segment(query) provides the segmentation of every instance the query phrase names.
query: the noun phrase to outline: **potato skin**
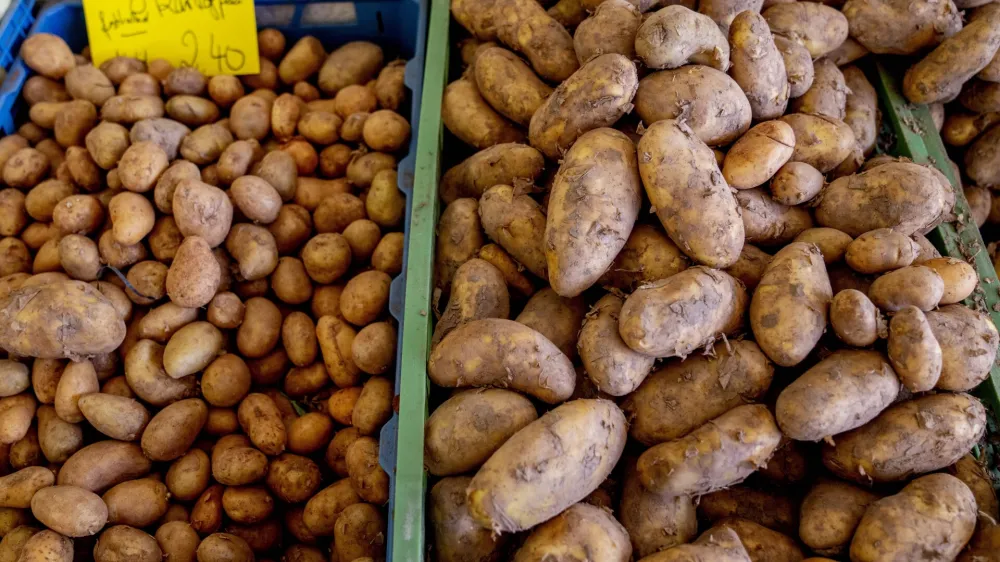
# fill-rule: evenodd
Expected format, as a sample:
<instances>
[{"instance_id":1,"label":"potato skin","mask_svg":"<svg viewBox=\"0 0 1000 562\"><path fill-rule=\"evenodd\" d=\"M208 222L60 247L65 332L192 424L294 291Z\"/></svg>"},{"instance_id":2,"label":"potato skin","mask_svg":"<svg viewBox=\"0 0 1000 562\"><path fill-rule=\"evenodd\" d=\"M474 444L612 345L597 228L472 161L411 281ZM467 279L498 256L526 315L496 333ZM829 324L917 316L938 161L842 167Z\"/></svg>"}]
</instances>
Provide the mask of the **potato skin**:
<instances>
[{"instance_id":1,"label":"potato skin","mask_svg":"<svg viewBox=\"0 0 1000 562\"><path fill-rule=\"evenodd\" d=\"M865 294L855 289L845 289L836 293L830 302L829 314L831 327L840 340L855 347L867 347L873 344L886 330L885 322L880 312ZM890 362L892 359L892 352L890 352Z\"/></svg>"},{"instance_id":2,"label":"potato skin","mask_svg":"<svg viewBox=\"0 0 1000 562\"><path fill-rule=\"evenodd\" d=\"M631 108L631 102L638 86L638 78L635 64L625 56L613 52L593 58L561 84L538 108L531 118L529 129L529 143L550 159L557 160L572 146L583 133L598 128L611 126ZM499 0L504 1L526 1L522 0Z\"/></svg>"},{"instance_id":3,"label":"potato skin","mask_svg":"<svg viewBox=\"0 0 1000 562\"><path fill-rule=\"evenodd\" d=\"M804 544L819 554L837 556L843 553L847 548L867 507L879 498L878 495L853 485L838 480L823 478L812 486L802 501L798 534Z\"/></svg>"},{"instance_id":4,"label":"potato skin","mask_svg":"<svg viewBox=\"0 0 1000 562\"><path fill-rule=\"evenodd\" d=\"M583 551L602 560L610 562L626 562L631 558L632 550L627 531L608 511L586 503L579 503L570 507L556 517L544 523L533 530L513 557L513 562L540 562L565 553Z\"/></svg>"},{"instance_id":5,"label":"potato skin","mask_svg":"<svg viewBox=\"0 0 1000 562\"><path fill-rule=\"evenodd\" d=\"M46 529L36 533L25 542L17 559L26 562L71 562L74 558L73 540L54 531Z\"/></svg>"},{"instance_id":6,"label":"potato skin","mask_svg":"<svg viewBox=\"0 0 1000 562\"><path fill-rule=\"evenodd\" d=\"M994 325L985 314L959 304L945 306L925 314L934 337L939 343L942 354L942 364L941 375L935 386L940 390L965 391L973 389L988 377L988 373L995 359L1000 338Z\"/></svg>"},{"instance_id":7,"label":"potato skin","mask_svg":"<svg viewBox=\"0 0 1000 562\"><path fill-rule=\"evenodd\" d=\"M560 405L519 431L494 453L475 475L468 488L469 508L473 518L481 525L498 533L524 530L550 518L581 499L600 485L620 458L625 445L627 428L624 416L613 402L597 399L578 399ZM529 481L514 478L516 466L532 466L537 477ZM552 457L553 447L559 447L560 455ZM595 465L584 458L598 460Z\"/></svg>"},{"instance_id":8,"label":"potato skin","mask_svg":"<svg viewBox=\"0 0 1000 562\"><path fill-rule=\"evenodd\" d=\"M778 397L775 409L775 417L783 434L797 441L818 441L864 425L893 403L899 393L899 381L885 357L880 352L865 350L839 350L823 359L786 387Z\"/></svg>"},{"instance_id":9,"label":"potato skin","mask_svg":"<svg viewBox=\"0 0 1000 562\"><path fill-rule=\"evenodd\" d=\"M629 394L640 385L653 367L654 358L638 353L627 346L619 334L618 323L624 300L615 294L606 294L593 307L584 320L580 330L577 346L582 364L588 375L599 390L614 396L624 396Z\"/></svg>"},{"instance_id":10,"label":"potato skin","mask_svg":"<svg viewBox=\"0 0 1000 562\"><path fill-rule=\"evenodd\" d=\"M479 389L464 391L456 394L436 408L426 422L425 463L428 471L435 476L447 476L465 473L477 468L491 456L505 441L524 427L537 419L537 413L529 400L514 392L501 389Z\"/></svg>"},{"instance_id":11,"label":"potato skin","mask_svg":"<svg viewBox=\"0 0 1000 562\"><path fill-rule=\"evenodd\" d=\"M627 241L616 257L613 264L598 283L630 292L639 286L668 277L686 269L689 264L688 258L670 239L661 228L653 225L639 223L635 225Z\"/></svg>"},{"instance_id":12,"label":"potato skin","mask_svg":"<svg viewBox=\"0 0 1000 562\"><path fill-rule=\"evenodd\" d=\"M851 37L875 54L914 54L933 46L960 30L962 26L961 17L954 4L924 1L913 3L908 6L897 2L882 0L848 0L841 9L849 24Z\"/></svg>"},{"instance_id":13,"label":"potato skin","mask_svg":"<svg viewBox=\"0 0 1000 562\"><path fill-rule=\"evenodd\" d=\"M564 297L577 296L596 282L611 265L630 235L642 202L642 190L634 144L625 134L613 129L601 128L582 134L565 155L550 191L545 233L545 253L548 269L548 279L555 292ZM585 237L576 236L578 232L594 233Z\"/></svg>"},{"instance_id":14,"label":"potato skin","mask_svg":"<svg viewBox=\"0 0 1000 562\"><path fill-rule=\"evenodd\" d=\"M752 561L737 534L729 527L713 527L706 531L692 543L679 545L656 553L644 558L642 562L686 562L692 560L710 560L718 562L747 562Z\"/></svg>"},{"instance_id":15,"label":"potato skin","mask_svg":"<svg viewBox=\"0 0 1000 562\"><path fill-rule=\"evenodd\" d=\"M625 301L619 319L619 331L626 344L635 351L653 357L684 357L723 334L734 330L741 326L747 298L745 290L735 279L725 273L700 266L695 266L673 276L636 290ZM681 321L678 315L688 304L699 302L700 322Z\"/></svg>"},{"instance_id":16,"label":"potato skin","mask_svg":"<svg viewBox=\"0 0 1000 562\"><path fill-rule=\"evenodd\" d=\"M966 174L977 184L981 186L994 186L1000 184L1000 150L995 149L1000 141L1000 126L994 126L976 139L966 152L964 161Z\"/></svg>"},{"instance_id":17,"label":"potato skin","mask_svg":"<svg viewBox=\"0 0 1000 562\"><path fill-rule=\"evenodd\" d=\"M1000 11L992 11L984 16L971 21L918 62L908 69L904 77L902 88L904 94L910 102L920 104L951 101L961 93L962 85L989 64L1000 44Z\"/></svg>"},{"instance_id":18,"label":"potato skin","mask_svg":"<svg viewBox=\"0 0 1000 562\"><path fill-rule=\"evenodd\" d=\"M544 279L548 276L544 245L546 224L546 218L540 206L529 196L508 185L496 185L487 190L479 201L478 210L482 226L488 236L500 245L533 274Z\"/></svg>"},{"instance_id":19,"label":"potato skin","mask_svg":"<svg viewBox=\"0 0 1000 562\"><path fill-rule=\"evenodd\" d=\"M137 444L118 441L99 441L83 448L72 455L63 465L58 474L57 483L61 485L77 487L96 492L101 492L116 484L148 474L152 465L151 461L143 455L142 450Z\"/></svg>"},{"instance_id":20,"label":"potato skin","mask_svg":"<svg viewBox=\"0 0 1000 562\"><path fill-rule=\"evenodd\" d=\"M856 238L848 246L844 257L848 265L854 270L864 274L874 274L904 267L911 265L920 253L920 245L910 237L888 228L881 228L864 233Z\"/></svg>"},{"instance_id":21,"label":"potato skin","mask_svg":"<svg viewBox=\"0 0 1000 562\"><path fill-rule=\"evenodd\" d=\"M906 306L912 305L924 311L930 311L938 305L944 290L943 280L933 269L921 265L901 268L887 273L875 279L869 290L868 296L876 306L888 312L895 312Z\"/></svg>"},{"instance_id":22,"label":"potato skin","mask_svg":"<svg viewBox=\"0 0 1000 562\"><path fill-rule=\"evenodd\" d=\"M813 58L817 59L837 48L847 39L849 31L848 21L841 12L834 8L818 3L806 2L802 3L775 4L764 11L763 16L767 22L772 33L795 38L806 47Z\"/></svg>"},{"instance_id":23,"label":"potato skin","mask_svg":"<svg viewBox=\"0 0 1000 562\"><path fill-rule=\"evenodd\" d=\"M812 351L826 327L829 303L832 297L832 290L823 260L817 246L800 242L793 242L778 252L767 267L750 303L750 324L758 344L771 360L782 366L792 366L798 364Z\"/></svg>"},{"instance_id":24,"label":"potato skin","mask_svg":"<svg viewBox=\"0 0 1000 562\"><path fill-rule=\"evenodd\" d=\"M52 486L55 478L51 470L38 466L29 466L0 478L0 506L7 508L25 509L30 507L32 498L38 490Z\"/></svg>"},{"instance_id":25,"label":"potato skin","mask_svg":"<svg viewBox=\"0 0 1000 562\"><path fill-rule=\"evenodd\" d=\"M508 386L532 395L547 403L557 403L567 399L573 392L576 376L569 359L549 340L534 330L516 322L503 319L482 319L470 322L458 327L442 340L432 352L428 365L428 374L437 385L448 387L494 385ZM473 361L472 357L481 357L483 362Z\"/></svg>"},{"instance_id":26,"label":"potato skin","mask_svg":"<svg viewBox=\"0 0 1000 562\"><path fill-rule=\"evenodd\" d=\"M932 474L914 480L897 494L875 501L866 511L851 542L850 553L851 559L860 562L891 559L914 559L922 556L927 560L942 561L955 559L974 533L977 513L975 499L970 490L958 478L945 474ZM904 521L910 532L900 533L897 528Z\"/></svg>"},{"instance_id":27,"label":"potato skin","mask_svg":"<svg viewBox=\"0 0 1000 562\"><path fill-rule=\"evenodd\" d=\"M826 173L834 169L848 157L856 145L856 140L850 127L842 121L832 117L803 113L789 113L780 119L790 125L794 131L796 142L791 161L809 164L821 172Z\"/></svg>"},{"instance_id":28,"label":"potato skin","mask_svg":"<svg viewBox=\"0 0 1000 562\"><path fill-rule=\"evenodd\" d=\"M770 246L785 244L791 241L801 233L814 225L807 209L799 206L787 206L776 202L765 192L757 187L753 189L743 189L736 192L735 196L741 210L746 241L755 244Z\"/></svg>"},{"instance_id":29,"label":"potato skin","mask_svg":"<svg viewBox=\"0 0 1000 562\"><path fill-rule=\"evenodd\" d=\"M967 485L976 499L977 511L992 517L998 514L998 500L993 487L993 480L983 463L970 454L964 456L952 466L948 467L947 471Z\"/></svg>"},{"instance_id":30,"label":"potato skin","mask_svg":"<svg viewBox=\"0 0 1000 562\"><path fill-rule=\"evenodd\" d=\"M534 181L544 170L544 157L536 148L513 142L505 142L481 150L445 172L439 187L439 193L442 200L449 206L460 197L470 197L478 199L487 190L495 185L519 185L519 181Z\"/></svg>"},{"instance_id":31,"label":"potato skin","mask_svg":"<svg viewBox=\"0 0 1000 562\"><path fill-rule=\"evenodd\" d=\"M759 121L778 118L785 112L789 98L789 82L782 55L776 46L769 27L765 19L754 10L747 10L735 14L728 31L731 48L731 75L745 93L750 105L753 119Z\"/></svg>"},{"instance_id":32,"label":"potato skin","mask_svg":"<svg viewBox=\"0 0 1000 562\"><path fill-rule=\"evenodd\" d=\"M795 143L794 132L787 123L775 120L761 123L755 126L738 139L728 151L722 165L722 173L728 184L737 189L747 189L759 186L771 179L786 163L791 156ZM778 203L789 204L783 201Z\"/></svg>"},{"instance_id":33,"label":"potato skin","mask_svg":"<svg viewBox=\"0 0 1000 562\"><path fill-rule=\"evenodd\" d=\"M144 454L153 461L169 461L180 457L188 450L200 432L207 420L208 411L205 402L199 399L192 398L173 403L159 411L150 421L142 435L141 443Z\"/></svg>"},{"instance_id":34,"label":"potato skin","mask_svg":"<svg viewBox=\"0 0 1000 562\"><path fill-rule=\"evenodd\" d=\"M552 88L540 80L527 64L511 52L500 47L492 47L481 50L477 56L478 63L474 67L476 84L481 95L492 107L507 118L523 126L527 126L536 110L552 92Z\"/></svg>"},{"instance_id":35,"label":"potato skin","mask_svg":"<svg viewBox=\"0 0 1000 562\"><path fill-rule=\"evenodd\" d=\"M942 372L943 358L942 349L924 313L916 306L906 306L897 312L890 321L887 351L890 362L903 385L912 392L925 392L932 389L937 383Z\"/></svg>"},{"instance_id":36,"label":"potato skin","mask_svg":"<svg viewBox=\"0 0 1000 562\"><path fill-rule=\"evenodd\" d=\"M634 40L642 19L639 9L631 3L624 0L613 0L609 2L601 2L589 17L579 24L573 34L574 48L577 58L581 65L598 55L606 53L619 53L631 59L635 58Z\"/></svg>"},{"instance_id":37,"label":"potato skin","mask_svg":"<svg viewBox=\"0 0 1000 562\"><path fill-rule=\"evenodd\" d=\"M431 342L433 347L456 327L469 321L484 318L508 318L510 311L510 299L506 283L499 270L484 260L473 258L460 266L456 272L452 284L448 303L435 328Z\"/></svg>"},{"instance_id":38,"label":"potato skin","mask_svg":"<svg viewBox=\"0 0 1000 562\"><path fill-rule=\"evenodd\" d=\"M730 47L725 34L709 17L691 10L681 5L672 5L660 9L647 17L638 30L635 40L635 53L649 69L672 69L688 64L698 64L707 65L724 72L728 69L730 58Z\"/></svg>"},{"instance_id":39,"label":"potato skin","mask_svg":"<svg viewBox=\"0 0 1000 562\"><path fill-rule=\"evenodd\" d=\"M429 494L429 507L430 537L436 554L441 562L459 562L476 560L483 562L496 562L501 559L503 548L511 535L497 535L490 530L482 527L473 519L469 511L466 490L472 479L466 476L441 478L432 488Z\"/></svg>"},{"instance_id":40,"label":"potato skin","mask_svg":"<svg viewBox=\"0 0 1000 562\"><path fill-rule=\"evenodd\" d=\"M979 401L965 393L926 395L892 406L866 425L837 437L835 445L825 444L822 455L824 465L838 477L865 485L874 482L893 482L907 479L911 476L937 470L953 463L969 452L985 431L985 410ZM935 420L930 426L924 420Z\"/></svg>"},{"instance_id":41,"label":"potato skin","mask_svg":"<svg viewBox=\"0 0 1000 562\"><path fill-rule=\"evenodd\" d=\"M724 180L711 150L685 124L672 120L662 120L651 125L638 143L639 169L647 195L668 235L686 254L700 263L711 267L726 268L737 261L744 242L744 229L735 200ZM691 189L697 189L702 195L696 198L690 197Z\"/></svg>"},{"instance_id":42,"label":"potato skin","mask_svg":"<svg viewBox=\"0 0 1000 562\"><path fill-rule=\"evenodd\" d=\"M644 486L652 492L663 494L704 494L739 483L767 461L777 448L781 437L772 415L764 405L742 405L734 408L696 429L684 437L653 446L639 457L637 468Z\"/></svg>"},{"instance_id":43,"label":"potato skin","mask_svg":"<svg viewBox=\"0 0 1000 562\"><path fill-rule=\"evenodd\" d=\"M510 48L524 54L540 77L553 82L562 82L569 78L579 67L573 48L572 37L561 25L549 16L539 4L530 0L496 0L493 4L497 38Z\"/></svg>"},{"instance_id":44,"label":"potato skin","mask_svg":"<svg viewBox=\"0 0 1000 562\"><path fill-rule=\"evenodd\" d=\"M799 498L772 491L739 485L699 497L698 514L701 519L714 523L733 518L744 519L781 533L794 536L797 531L799 516Z\"/></svg>"},{"instance_id":45,"label":"potato skin","mask_svg":"<svg viewBox=\"0 0 1000 562\"><path fill-rule=\"evenodd\" d=\"M948 257L939 257L924 261L920 264L933 269L942 277L945 284L945 291L938 304L952 304L960 302L971 295L978 283L978 277L973 267L968 263L960 259Z\"/></svg>"},{"instance_id":46,"label":"potato skin","mask_svg":"<svg viewBox=\"0 0 1000 562\"><path fill-rule=\"evenodd\" d=\"M108 519L108 508L98 495L85 489L73 486L57 485L38 490L32 498L31 505L33 516L49 528L63 535L71 537L84 537L94 535L103 528Z\"/></svg>"},{"instance_id":47,"label":"potato skin","mask_svg":"<svg viewBox=\"0 0 1000 562\"><path fill-rule=\"evenodd\" d=\"M480 150L502 143L516 143L524 140L525 135L523 131L503 117L484 100L479 92L474 80L464 77L449 84L445 89L442 107L442 120L449 131L464 142Z\"/></svg>"},{"instance_id":48,"label":"potato skin","mask_svg":"<svg viewBox=\"0 0 1000 562\"><path fill-rule=\"evenodd\" d=\"M628 532L636 559L691 541L696 536L698 523L694 499L688 496L663 496L650 492L644 488L635 466L635 459L627 459L624 480L618 514L619 520Z\"/></svg>"},{"instance_id":49,"label":"potato skin","mask_svg":"<svg viewBox=\"0 0 1000 562\"><path fill-rule=\"evenodd\" d=\"M738 83L723 72L707 66L695 65L672 70L666 70L652 73L640 80L634 99L636 111L644 123L652 124L663 119L681 119L694 133L696 137L709 146L727 145L742 135L750 128L752 113L751 106Z\"/></svg>"}]
</instances>

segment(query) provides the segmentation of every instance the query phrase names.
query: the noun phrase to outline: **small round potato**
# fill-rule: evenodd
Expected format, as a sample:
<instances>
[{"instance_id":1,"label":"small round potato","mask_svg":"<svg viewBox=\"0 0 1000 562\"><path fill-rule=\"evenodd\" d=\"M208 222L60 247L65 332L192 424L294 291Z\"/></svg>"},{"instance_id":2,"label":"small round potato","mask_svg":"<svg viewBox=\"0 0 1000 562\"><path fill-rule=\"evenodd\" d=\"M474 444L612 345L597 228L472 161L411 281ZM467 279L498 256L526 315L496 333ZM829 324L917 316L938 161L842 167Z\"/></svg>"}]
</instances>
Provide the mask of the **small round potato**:
<instances>
[{"instance_id":1,"label":"small round potato","mask_svg":"<svg viewBox=\"0 0 1000 562\"><path fill-rule=\"evenodd\" d=\"M255 176L242 176L233 181L230 192L233 202L247 218L255 222L266 224L274 222L282 205L280 194L267 181Z\"/></svg>"},{"instance_id":2,"label":"small round potato","mask_svg":"<svg viewBox=\"0 0 1000 562\"><path fill-rule=\"evenodd\" d=\"M75 57L67 44L61 37L48 33L34 33L24 40L20 50L21 55L26 65L36 72L49 78L58 79L63 77L76 66Z\"/></svg>"},{"instance_id":3,"label":"small round potato","mask_svg":"<svg viewBox=\"0 0 1000 562\"><path fill-rule=\"evenodd\" d=\"M341 312L346 320L357 326L365 326L376 320L386 309L388 302L391 279L387 274L379 271L368 271L355 276L347 284L340 298Z\"/></svg>"}]
</instances>

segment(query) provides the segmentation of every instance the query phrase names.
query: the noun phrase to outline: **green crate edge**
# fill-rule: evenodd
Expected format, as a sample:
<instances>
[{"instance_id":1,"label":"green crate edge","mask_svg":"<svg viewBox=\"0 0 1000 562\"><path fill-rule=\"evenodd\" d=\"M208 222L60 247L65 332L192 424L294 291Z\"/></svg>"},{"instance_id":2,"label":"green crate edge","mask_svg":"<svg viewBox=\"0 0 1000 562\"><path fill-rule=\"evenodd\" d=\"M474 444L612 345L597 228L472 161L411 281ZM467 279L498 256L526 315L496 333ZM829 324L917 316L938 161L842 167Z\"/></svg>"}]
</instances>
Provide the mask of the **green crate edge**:
<instances>
[{"instance_id":1,"label":"green crate edge","mask_svg":"<svg viewBox=\"0 0 1000 562\"><path fill-rule=\"evenodd\" d=\"M441 170L440 154L442 150L443 130L441 119L441 106L449 62L450 0L431 0L427 39L422 100L427 101L421 107L412 201L404 307L404 313L397 437L396 478L392 562L422 562L425 556L426 485L427 481L423 460L424 424L428 414L428 384L426 365L430 350L435 239L438 210L438 180Z\"/></svg>"},{"instance_id":2,"label":"green crate edge","mask_svg":"<svg viewBox=\"0 0 1000 562\"><path fill-rule=\"evenodd\" d=\"M890 126L894 138L889 152L897 156L904 156L918 163L933 165L944 174L953 185L962 185L949 163L949 157L927 106L910 104L902 94L900 76L896 69L909 67L908 60L897 57L871 61L867 65L868 75L878 93L885 123ZM971 296L963 302L968 306L988 314L996 327L1000 328L1000 283L981 234L972 217L968 203L961 189L956 189L955 222L941 224L927 236L942 254L969 262L975 269L981 281ZM1000 356L991 367L989 378L973 391L991 412L986 437L996 440L1000 426ZM994 477L994 485L1000 491L1000 452L993 443L986 440L977 452L984 457Z\"/></svg>"}]
</instances>

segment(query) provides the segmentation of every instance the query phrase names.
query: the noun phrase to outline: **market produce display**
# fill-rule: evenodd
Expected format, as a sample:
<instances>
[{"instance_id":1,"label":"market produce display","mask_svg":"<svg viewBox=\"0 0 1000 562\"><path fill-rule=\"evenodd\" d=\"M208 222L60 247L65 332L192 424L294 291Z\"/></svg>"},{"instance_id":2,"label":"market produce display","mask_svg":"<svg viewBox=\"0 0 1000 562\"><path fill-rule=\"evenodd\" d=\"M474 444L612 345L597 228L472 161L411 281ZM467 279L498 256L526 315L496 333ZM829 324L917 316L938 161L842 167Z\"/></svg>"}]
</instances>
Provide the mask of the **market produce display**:
<instances>
[{"instance_id":1,"label":"market produce display","mask_svg":"<svg viewBox=\"0 0 1000 562\"><path fill-rule=\"evenodd\" d=\"M980 223L990 214L989 170L997 167L1000 118L988 117L1000 75L989 70L1000 57L1000 4L866 0L839 2L682 2L667 6L632 0L562 0L558 2L451 0L457 62L441 106L445 134L435 261L436 324L426 368L432 386L424 449L428 478L428 556L437 562L530 561L949 561L1000 561L1000 516L991 476L977 457L992 413L970 392L988 378L1000 345L1000 334L985 311L972 306L980 279L967 261L940 255L925 235L940 224L956 221L956 186L932 166L875 153L881 115L875 90L858 61L870 53L910 55L902 89L913 103L930 103L944 125L959 123L952 100L980 116L961 119L966 145L984 131L959 168L977 185L965 191Z\"/></svg>"},{"instance_id":2,"label":"market produce display","mask_svg":"<svg viewBox=\"0 0 1000 562\"><path fill-rule=\"evenodd\" d=\"M410 137L403 73L405 63L371 42L352 42L329 52L314 36L292 42L274 28L260 31L261 73L250 77L204 76L195 69L118 57L96 67L54 35L36 34L25 41L20 54L33 72L22 92L29 109L17 132L0 139L0 232L0 348L0 554L5 560L126 562L370 561L386 559L389 477L379 464L379 433L392 414L397 328L388 311L390 282L402 269L406 199L397 187L396 160L405 155Z\"/></svg>"}]
</instances>

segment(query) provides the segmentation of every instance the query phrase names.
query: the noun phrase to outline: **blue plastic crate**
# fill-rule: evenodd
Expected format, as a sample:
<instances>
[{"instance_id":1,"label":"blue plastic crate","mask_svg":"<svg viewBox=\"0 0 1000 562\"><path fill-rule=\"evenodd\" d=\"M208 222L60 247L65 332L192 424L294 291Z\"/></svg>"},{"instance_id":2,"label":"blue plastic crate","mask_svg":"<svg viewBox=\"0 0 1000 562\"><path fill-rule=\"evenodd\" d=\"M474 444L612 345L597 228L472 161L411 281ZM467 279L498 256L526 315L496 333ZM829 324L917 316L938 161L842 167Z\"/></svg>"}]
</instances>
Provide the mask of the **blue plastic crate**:
<instances>
[{"instance_id":1,"label":"blue plastic crate","mask_svg":"<svg viewBox=\"0 0 1000 562\"><path fill-rule=\"evenodd\" d=\"M415 160L416 158L429 0L358 0L354 2L319 2L304 0L256 0L256 15L258 28L272 27L284 32L289 46L303 36L311 35L319 39L328 51L349 41L364 40L375 42L383 48L387 62L396 58L406 59L405 84L408 89L407 102L397 111L410 117L411 137L406 155L398 164L398 187L406 196L406 210L403 272L392 281L389 307L391 315L398 321L398 337L395 385L397 397L399 392L405 279L408 260L408 246ZM30 23L30 12L35 0L24 0L5 16L0 28L0 63L10 70L0 89L0 126L6 134L15 132L15 122L25 122L28 108L19 94L31 73L16 52L25 36L24 30ZM45 9L38 17L30 33L45 32L63 37L75 52L86 46L87 38L81 0L68 0ZM396 482L396 430L399 416L395 414L380 433L380 463L390 476L390 496L387 544L387 560L392 560L394 499ZM16 36L7 49L6 38ZM16 22L22 22L22 28L15 29Z\"/></svg>"},{"instance_id":2,"label":"blue plastic crate","mask_svg":"<svg viewBox=\"0 0 1000 562\"><path fill-rule=\"evenodd\" d=\"M6 73L10 71L19 51L21 44L26 37L35 20L32 14L35 4L35 0L13 0L0 21L0 67ZM8 112L3 112L0 125L8 133L13 126L12 117Z\"/></svg>"}]
</instances>

